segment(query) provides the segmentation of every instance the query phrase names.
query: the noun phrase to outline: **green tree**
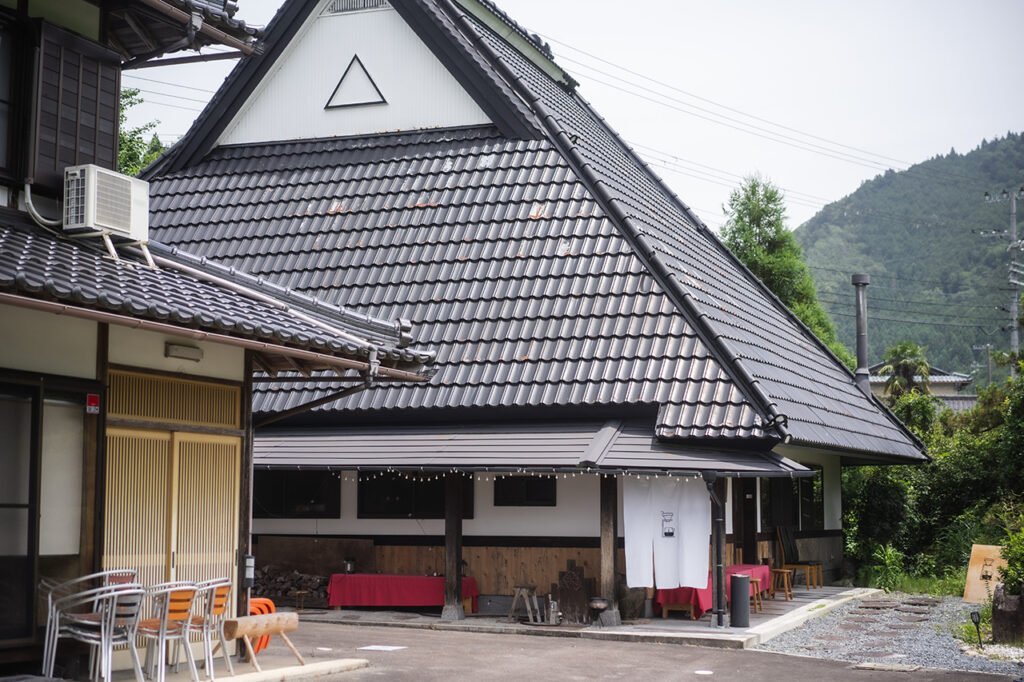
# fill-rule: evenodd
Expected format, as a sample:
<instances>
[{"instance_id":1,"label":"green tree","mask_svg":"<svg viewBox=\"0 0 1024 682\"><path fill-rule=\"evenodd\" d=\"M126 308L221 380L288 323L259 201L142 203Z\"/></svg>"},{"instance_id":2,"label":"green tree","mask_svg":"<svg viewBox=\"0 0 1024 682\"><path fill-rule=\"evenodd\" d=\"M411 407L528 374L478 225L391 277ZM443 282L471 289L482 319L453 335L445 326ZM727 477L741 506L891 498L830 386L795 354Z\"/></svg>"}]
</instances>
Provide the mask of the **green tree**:
<instances>
[{"instance_id":1,"label":"green tree","mask_svg":"<svg viewBox=\"0 0 1024 682\"><path fill-rule=\"evenodd\" d=\"M930 393L929 384L930 367L925 354L927 348L918 345L910 341L902 341L887 349L883 358L883 364L879 371L880 375L888 377L885 386L885 391L892 399L896 399L905 393L915 389L922 393Z\"/></svg>"},{"instance_id":2,"label":"green tree","mask_svg":"<svg viewBox=\"0 0 1024 682\"><path fill-rule=\"evenodd\" d=\"M724 243L842 362L852 369L856 361L846 348L838 341L833 323L818 301L813 277L803 258L802 249L785 225L784 195L774 184L757 176L749 176L739 187L731 192L727 206L723 207L728 219L721 231Z\"/></svg>"},{"instance_id":3,"label":"green tree","mask_svg":"<svg viewBox=\"0 0 1024 682\"><path fill-rule=\"evenodd\" d=\"M127 110L141 103L142 99L139 90L135 88L122 88L120 97L118 156L118 171L126 175L137 176L140 171L161 155L166 148L155 133L146 142L145 135L156 127L158 121L151 121L136 127L127 127Z\"/></svg>"}]
</instances>

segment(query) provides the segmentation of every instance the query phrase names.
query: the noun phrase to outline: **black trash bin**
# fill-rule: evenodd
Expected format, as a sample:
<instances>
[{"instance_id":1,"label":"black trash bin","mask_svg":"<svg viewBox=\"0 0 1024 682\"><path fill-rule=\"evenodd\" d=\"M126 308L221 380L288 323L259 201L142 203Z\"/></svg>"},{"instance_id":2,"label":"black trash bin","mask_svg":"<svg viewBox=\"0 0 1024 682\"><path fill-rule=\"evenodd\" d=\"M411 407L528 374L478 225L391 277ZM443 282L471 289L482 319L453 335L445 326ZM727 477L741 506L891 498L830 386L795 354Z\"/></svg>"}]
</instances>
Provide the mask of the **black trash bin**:
<instances>
[{"instance_id":1,"label":"black trash bin","mask_svg":"<svg viewBox=\"0 0 1024 682\"><path fill-rule=\"evenodd\" d=\"M749 627L750 621L750 576L746 574L735 574L730 576L730 627Z\"/></svg>"}]
</instances>

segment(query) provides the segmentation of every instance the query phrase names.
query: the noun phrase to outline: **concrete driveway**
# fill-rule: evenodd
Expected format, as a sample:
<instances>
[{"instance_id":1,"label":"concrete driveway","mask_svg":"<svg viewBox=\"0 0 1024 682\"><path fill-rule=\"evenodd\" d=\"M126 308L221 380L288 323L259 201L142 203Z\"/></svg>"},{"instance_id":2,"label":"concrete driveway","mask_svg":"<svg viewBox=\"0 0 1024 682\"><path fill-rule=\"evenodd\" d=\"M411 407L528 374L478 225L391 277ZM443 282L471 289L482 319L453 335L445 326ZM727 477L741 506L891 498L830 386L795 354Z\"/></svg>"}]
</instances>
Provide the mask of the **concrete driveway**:
<instances>
[{"instance_id":1,"label":"concrete driveway","mask_svg":"<svg viewBox=\"0 0 1024 682\"><path fill-rule=\"evenodd\" d=\"M922 670L907 672L853 669L851 664L756 651L719 649L675 644L656 644L443 631L389 627L374 627L304 622L292 639L309 663L335 658L366 658L370 667L341 674L336 679L351 682L366 680L406 680L420 682L463 680L591 680L599 679L666 680L821 681L858 680L916 682L924 680L1012 680L1008 677L950 671ZM260 659L294 660L283 644L275 640ZM360 650L370 645L407 647L396 651Z\"/></svg>"}]
</instances>

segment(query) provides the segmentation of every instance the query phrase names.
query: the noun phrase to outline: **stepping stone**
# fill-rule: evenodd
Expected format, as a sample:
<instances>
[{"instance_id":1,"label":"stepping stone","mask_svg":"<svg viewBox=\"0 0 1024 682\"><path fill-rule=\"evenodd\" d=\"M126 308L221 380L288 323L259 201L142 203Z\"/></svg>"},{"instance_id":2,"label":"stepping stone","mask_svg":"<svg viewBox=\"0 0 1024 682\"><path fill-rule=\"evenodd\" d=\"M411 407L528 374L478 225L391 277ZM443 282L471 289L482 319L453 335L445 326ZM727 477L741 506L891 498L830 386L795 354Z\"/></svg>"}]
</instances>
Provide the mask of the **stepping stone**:
<instances>
[{"instance_id":1,"label":"stepping stone","mask_svg":"<svg viewBox=\"0 0 1024 682\"><path fill-rule=\"evenodd\" d=\"M893 623L886 626L888 628L894 630L909 630L916 629L920 626L912 623Z\"/></svg>"},{"instance_id":2,"label":"stepping stone","mask_svg":"<svg viewBox=\"0 0 1024 682\"><path fill-rule=\"evenodd\" d=\"M903 603L907 605L924 606L934 606L940 604L941 600L933 598L921 597L916 597L912 598L904 599Z\"/></svg>"},{"instance_id":3,"label":"stepping stone","mask_svg":"<svg viewBox=\"0 0 1024 682\"><path fill-rule=\"evenodd\" d=\"M926 614L930 613L930 609L928 607L910 606L900 606L896 608L896 610L904 613L919 614Z\"/></svg>"},{"instance_id":4,"label":"stepping stone","mask_svg":"<svg viewBox=\"0 0 1024 682\"><path fill-rule=\"evenodd\" d=\"M851 615L846 618L846 620L856 623L876 623L880 622L876 618L866 615Z\"/></svg>"},{"instance_id":5,"label":"stepping stone","mask_svg":"<svg viewBox=\"0 0 1024 682\"><path fill-rule=\"evenodd\" d=\"M862 631L866 629L863 625L859 625L855 623L842 623L835 627L838 631Z\"/></svg>"},{"instance_id":6,"label":"stepping stone","mask_svg":"<svg viewBox=\"0 0 1024 682\"><path fill-rule=\"evenodd\" d=\"M891 609L900 606L896 601L862 601L859 608L866 609Z\"/></svg>"},{"instance_id":7,"label":"stepping stone","mask_svg":"<svg viewBox=\"0 0 1024 682\"><path fill-rule=\"evenodd\" d=\"M897 615L898 620L902 621L904 623L917 623L926 622L930 619L925 616L915 615Z\"/></svg>"},{"instance_id":8,"label":"stepping stone","mask_svg":"<svg viewBox=\"0 0 1024 682\"><path fill-rule=\"evenodd\" d=\"M892 640L867 640L859 643L869 649L884 649L892 644Z\"/></svg>"}]
</instances>

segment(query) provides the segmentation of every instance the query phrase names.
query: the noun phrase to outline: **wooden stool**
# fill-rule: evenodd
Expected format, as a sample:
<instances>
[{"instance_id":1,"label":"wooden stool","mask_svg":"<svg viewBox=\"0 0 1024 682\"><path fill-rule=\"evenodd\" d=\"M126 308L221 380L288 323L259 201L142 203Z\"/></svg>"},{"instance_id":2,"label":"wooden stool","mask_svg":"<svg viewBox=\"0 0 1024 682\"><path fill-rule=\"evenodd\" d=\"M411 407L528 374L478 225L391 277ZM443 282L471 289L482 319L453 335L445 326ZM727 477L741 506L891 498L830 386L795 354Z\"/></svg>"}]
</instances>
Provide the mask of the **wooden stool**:
<instances>
[{"instance_id":1,"label":"wooden stool","mask_svg":"<svg viewBox=\"0 0 1024 682\"><path fill-rule=\"evenodd\" d=\"M750 583L753 589L753 593L751 596L751 602L755 612L763 611L763 604L760 583L760 578L750 577Z\"/></svg>"},{"instance_id":2,"label":"wooden stool","mask_svg":"<svg viewBox=\"0 0 1024 682\"><path fill-rule=\"evenodd\" d=\"M297 590L293 590L292 594L294 595L296 602L296 612L304 612L304 603L306 596L310 593L309 590L303 590L299 589Z\"/></svg>"},{"instance_id":3,"label":"wooden stool","mask_svg":"<svg viewBox=\"0 0 1024 682\"><path fill-rule=\"evenodd\" d=\"M775 590L782 590L787 600L793 600L791 580L792 569L771 569L773 586Z\"/></svg>"},{"instance_id":4,"label":"wooden stool","mask_svg":"<svg viewBox=\"0 0 1024 682\"><path fill-rule=\"evenodd\" d=\"M536 585L515 585L513 600L508 616L510 620L515 620L515 611L519 600L521 597L529 619L530 623L537 623L541 622L541 615L537 600ZM531 607L531 598L532 600L532 610Z\"/></svg>"}]
</instances>

